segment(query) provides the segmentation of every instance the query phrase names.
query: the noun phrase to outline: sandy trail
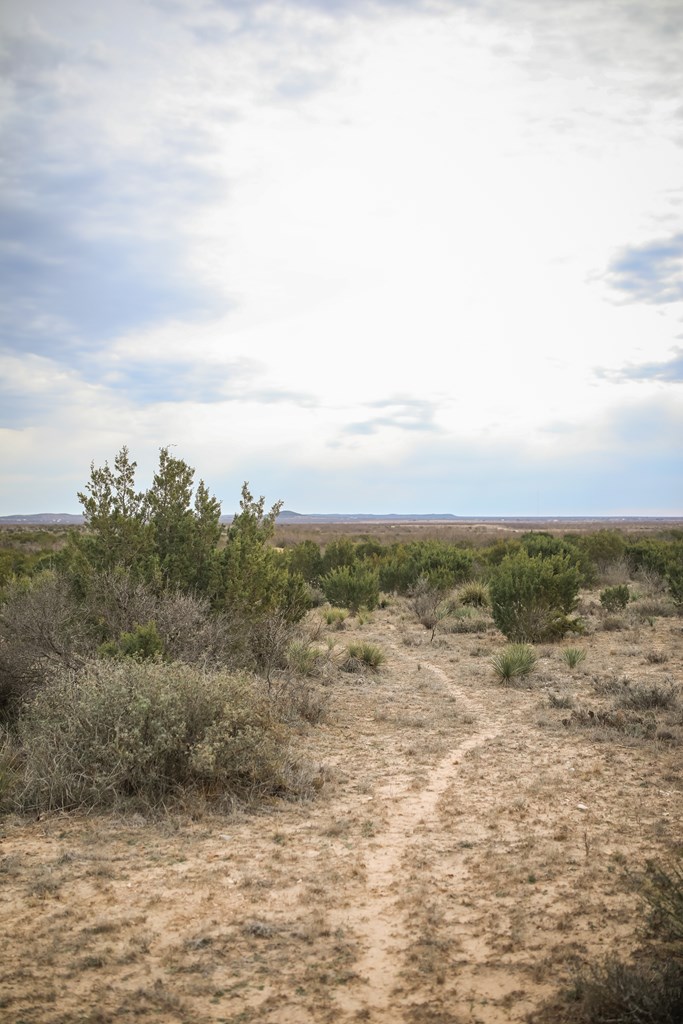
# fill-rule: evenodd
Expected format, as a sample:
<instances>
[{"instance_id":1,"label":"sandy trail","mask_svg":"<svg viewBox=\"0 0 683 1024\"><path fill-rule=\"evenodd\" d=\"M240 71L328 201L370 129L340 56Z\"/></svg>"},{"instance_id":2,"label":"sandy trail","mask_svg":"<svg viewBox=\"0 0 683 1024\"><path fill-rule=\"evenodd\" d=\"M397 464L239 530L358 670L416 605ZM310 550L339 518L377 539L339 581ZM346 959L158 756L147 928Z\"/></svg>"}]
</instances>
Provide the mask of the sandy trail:
<instances>
[{"instance_id":1,"label":"sandy trail","mask_svg":"<svg viewBox=\"0 0 683 1024\"><path fill-rule=\"evenodd\" d=\"M357 961L356 971L363 983L363 989L349 988L337 992L337 1003L344 1012L354 1014L372 1012L372 1020L395 1020L394 997L400 986L400 975L410 949L412 930L402 902L402 862L417 832L421 837L437 829L436 812L438 801L447 788L456 781L458 763L472 750L497 736L499 731L488 728L475 734L452 751L431 771L425 789L417 793L408 791L388 797L390 824L382 836L382 841L366 855L367 884L365 900L341 915L340 923L354 934L364 952ZM454 885L461 884L465 877L451 871L455 878Z\"/></svg>"}]
</instances>

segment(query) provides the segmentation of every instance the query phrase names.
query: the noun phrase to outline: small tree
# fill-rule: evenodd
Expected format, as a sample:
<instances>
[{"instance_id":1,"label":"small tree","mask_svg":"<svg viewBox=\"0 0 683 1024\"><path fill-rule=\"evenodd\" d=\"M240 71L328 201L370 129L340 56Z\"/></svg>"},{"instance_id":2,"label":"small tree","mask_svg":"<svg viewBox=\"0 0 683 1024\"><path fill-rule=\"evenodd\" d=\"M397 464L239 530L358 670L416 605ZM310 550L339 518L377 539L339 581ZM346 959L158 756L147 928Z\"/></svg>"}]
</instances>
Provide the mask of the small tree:
<instances>
[{"instance_id":1,"label":"small tree","mask_svg":"<svg viewBox=\"0 0 683 1024\"><path fill-rule=\"evenodd\" d=\"M580 571L565 554L546 557L531 557L523 550L513 555L506 556L492 575L489 586L492 612L495 624L508 639L514 642L532 643L559 638L576 626L567 616L576 607L580 582Z\"/></svg>"},{"instance_id":2,"label":"small tree","mask_svg":"<svg viewBox=\"0 0 683 1024\"><path fill-rule=\"evenodd\" d=\"M90 479L78 497L83 506L86 529L85 534L75 542L86 562L86 568L98 572L124 568L137 580L144 580L162 586L207 593L211 582L215 550L220 536L221 503L209 493L203 481L199 482L193 499L194 470L186 462L171 455L168 447L160 448L159 465L151 487L144 493L135 490L136 463L130 459L125 445L115 458L113 471L107 464L97 469L92 463ZM78 560L70 558L72 568Z\"/></svg>"},{"instance_id":3,"label":"small tree","mask_svg":"<svg viewBox=\"0 0 683 1024\"><path fill-rule=\"evenodd\" d=\"M145 512L145 494L135 490L135 474L137 463L130 460L128 449L124 446L115 458L113 471L106 461L103 467L96 468L92 462L90 478L83 492L78 492L78 498L83 508L86 533L75 538L75 543L85 555L89 565L100 570L110 570L117 566L124 566L139 578L149 578L152 570L153 554L152 539Z\"/></svg>"},{"instance_id":4,"label":"small tree","mask_svg":"<svg viewBox=\"0 0 683 1024\"><path fill-rule=\"evenodd\" d=\"M243 486L239 513L235 516L228 532L226 547L217 558L213 584L215 606L230 612L234 617L257 620L276 611L282 611L289 622L298 621L306 611L308 604L303 578L297 574L290 575L270 543L282 502L277 502L266 514L264 496L255 501L246 482Z\"/></svg>"},{"instance_id":5,"label":"small tree","mask_svg":"<svg viewBox=\"0 0 683 1024\"><path fill-rule=\"evenodd\" d=\"M160 453L159 468L144 500L147 518L153 533L155 552L165 585L205 592L209 586L214 553L221 533L220 521L221 509L220 502L208 492L203 480L199 481L192 506L194 470L185 462L170 455L168 448L161 448Z\"/></svg>"}]
</instances>

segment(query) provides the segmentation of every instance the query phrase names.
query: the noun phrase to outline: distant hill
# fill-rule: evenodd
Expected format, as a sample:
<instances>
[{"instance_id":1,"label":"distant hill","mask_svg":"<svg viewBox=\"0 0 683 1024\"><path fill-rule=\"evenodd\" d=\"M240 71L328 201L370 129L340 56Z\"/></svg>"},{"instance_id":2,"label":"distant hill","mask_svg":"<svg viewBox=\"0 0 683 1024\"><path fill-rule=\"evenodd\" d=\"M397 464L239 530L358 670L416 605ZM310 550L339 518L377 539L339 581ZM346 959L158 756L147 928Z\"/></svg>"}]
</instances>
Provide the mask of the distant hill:
<instances>
[{"instance_id":1,"label":"distant hill","mask_svg":"<svg viewBox=\"0 0 683 1024\"><path fill-rule=\"evenodd\" d=\"M82 515L63 513L38 513L40 514L0 516L0 525L33 525L37 526L46 525L78 525L83 524L84 520Z\"/></svg>"},{"instance_id":2,"label":"distant hill","mask_svg":"<svg viewBox=\"0 0 683 1024\"><path fill-rule=\"evenodd\" d=\"M311 523L353 523L390 521L395 522L408 522L457 521L462 518L449 514L369 514L365 513L351 514L303 514L290 510L283 510L277 517L278 524ZM85 518L81 515L62 513L40 513L35 514L0 516L0 525L82 525ZM230 514L221 515L221 523L230 523L234 517Z\"/></svg>"},{"instance_id":3,"label":"distant hill","mask_svg":"<svg viewBox=\"0 0 683 1024\"><path fill-rule=\"evenodd\" d=\"M403 513L372 514L368 513L345 514L341 513L320 513L304 514L284 509L277 518L277 523L283 525L363 523L469 523L528 524L535 527L563 524L597 523L603 525L625 523L647 523L680 524L683 517L630 516L490 516L457 516L450 513L417 514ZM84 524L83 515L64 513L40 513L35 514L0 516L0 526L75 526ZM222 515L221 522L225 524L232 522L234 515Z\"/></svg>"}]
</instances>

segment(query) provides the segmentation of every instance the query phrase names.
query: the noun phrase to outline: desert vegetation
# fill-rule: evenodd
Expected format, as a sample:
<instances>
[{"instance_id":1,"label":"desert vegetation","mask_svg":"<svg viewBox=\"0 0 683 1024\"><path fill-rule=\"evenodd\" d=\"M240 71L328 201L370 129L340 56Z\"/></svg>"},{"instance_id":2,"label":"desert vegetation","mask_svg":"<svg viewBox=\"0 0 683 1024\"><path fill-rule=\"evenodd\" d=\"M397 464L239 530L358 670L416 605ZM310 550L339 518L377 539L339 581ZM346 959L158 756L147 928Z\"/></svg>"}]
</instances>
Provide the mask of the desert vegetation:
<instances>
[{"instance_id":1,"label":"desert vegetation","mask_svg":"<svg viewBox=\"0 0 683 1024\"><path fill-rule=\"evenodd\" d=\"M278 502L269 509L244 484L238 513L223 526L220 505L188 465L163 448L151 486L138 491L135 463L124 448L110 466L93 467L81 495L84 528L0 531L0 835L0 866L12 925L0 1002L9 1020L388 1021L674 1022L681 1019L683 656L682 605L683 530L595 530L567 533L528 530L445 533L435 526L318 532L277 527Z\"/></svg>"}]
</instances>

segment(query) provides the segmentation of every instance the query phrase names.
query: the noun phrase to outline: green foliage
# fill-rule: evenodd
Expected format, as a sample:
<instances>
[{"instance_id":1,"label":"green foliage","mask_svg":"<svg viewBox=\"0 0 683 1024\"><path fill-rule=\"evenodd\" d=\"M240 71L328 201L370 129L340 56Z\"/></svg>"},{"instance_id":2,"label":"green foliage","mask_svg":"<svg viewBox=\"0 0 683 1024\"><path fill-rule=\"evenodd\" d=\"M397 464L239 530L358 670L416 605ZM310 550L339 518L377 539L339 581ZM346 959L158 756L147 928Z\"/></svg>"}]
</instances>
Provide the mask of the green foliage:
<instances>
[{"instance_id":1,"label":"green foliage","mask_svg":"<svg viewBox=\"0 0 683 1024\"><path fill-rule=\"evenodd\" d=\"M144 496L144 510L151 529L156 560L165 586L206 592L210 584L214 554L221 532L220 522L221 506L217 499L210 495L203 481L199 482L192 502L194 470L183 461L170 455L168 448L161 448L159 458L159 465L151 487Z\"/></svg>"},{"instance_id":2,"label":"green foliage","mask_svg":"<svg viewBox=\"0 0 683 1024\"><path fill-rule=\"evenodd\" d=\"M160 448L158 469L147 492L136 491L135 482L136 463L130 460L128 449L124 446L115 458L113 470L106 461L103 467L97 468L92 463L90 479L78 497L83 507L86 529L85 534L74 534L73 544L81 551L89 568L101 572L123 567L135 578L166 587L174 587L206 593L212 580L215 551L220 535L220 503L210 495L203 481L199 482L193 497L194 470L183 461L171 455L167 447Z\"/></svg>"},{"instance_id":3,"label":"green foliage","mask_svg":"<svg viewBox=\"0 0 683 1024\"><path fill-rule=\"evenodd\" d=\"M667 569L666 576L669 592L678 611L683 611L683 560L676 562L672 562Z\"/></svg>"},{"instance_id":4,"label":"green foliage","mask_svg":"<svg viewBox=\"0 0 683 1024\"><path fill-rule=\"evenodd\" d=\"M612 563L621 561L626 555L627 543L622 533L615 530L600 530L593 533L582 535L576 538L575 543L578 549L582 550L600 573L604 573Z\"/></svg>"},{"instance_id":5,"label":"green foliage","mask_svg":"<svg viewBox=\"0 0 683 1024\"><path fill-rule=\"evenodd\" d=\"M158 632L156 622L152 621L144 625L138 625L131 631L122 633L117 641L107 641L100 648L99 652L103 657L120 658L132 658L140 660L160 659L164 653L163 642Z\"/></svg>"},{"instance_id":6,"label":"green foliage","mask_svg":"<svg viewBox=\"0 0 683 1024\"><path fill-rule=\"evenodd\" d=\"M566 555L553 555L546 557L531 557L523 550L515 554L506 556L492 574L489 586L494 623L509 640L517 642L537 642L559 638L577 625L566 617L576 607L580 582L580 571Z\"/></svg>"},{"instance_id":7,"label":"green foliage","mask_svg":"<svg viewBox=\"0 0 683 1024\"><path fill-rule=\"evenodd\" d=\"M188 789L201 791L209 798L290 791L294 788L287 734L274 718L271 705L247 676L222 673L209 673L177 663L171 664L129 661L92 663L81 675L65 674L37 694L17 724L23 764L13 787L14 805L24 811L84 807L110 807L129 800L151 807L161 806Z\"/></svg>"},{"instance_id":8,"label":"green foliage","mask_svg":"<svg viewBox=\"0 0 683 1024\"><path fill-rule=\"evenodd\" d=\"M319 546L311 540L306 540L292 547L288 553L288 564L290 573L301 575L309 584L316 584L323 573L323 561Z\"/></svg>"},{"instance_id":9,"label":"green foliage","mask_svg":"<svg viewBox=\"0 0 683 1024\"><path fill-rule=\"evenodd\" d=\"M300 621L309 606L308 595L303 577L289 573L271 544L276 519L282 503L278 502L266 514L264 497L254 500L246 482L243 487L239 513L235 516L228 532L226 546L216 559L213 586L214 605L226 611L237 620L256 621L275 612L281 612L289 622Z\"/></svg>"},{"instance_id":10,"label":"green foliage","mask_svg":"<svg viewBox=\"0 0 683 1024\"><path fill-rule=\"evenodd\" d=\"M561 656L569 668L575 668L586 659L586 652L584 648L569 647L564 649Z\"/></svg>"},{"instance_id":11,"label":"green foliage","mask_svg":"<svg viewBox=\"0 0 683 1024\"><path fill-rule=\"evenodd\" d=\"M135 489L136 462L130 461L128 449L124 446L115 458L113 470L107 462L98 469L92 462L90 478L83 492L78 492L78 498L83 508L86 530L85 534L73 534L74 542L84 553L90 566L102 570L109 570L121 565L140 578L150 578L154 568L153 540L145 512L145 495Z\"/></svg>"},{"instance_id":12,"label":"green foliage","mask_svg":"<svg viewBox=\"0 0 683 1024\"><path fill-rule=\"evenodd\" d=\"M345 658L341 666L344 671L351 672L363 671L364 667L376 671L386 660L386 656L380 647L371 643L361 642L353 643L348 646Z\"/></svg>"},{"instance_id":13,"label":"green foliage","mask_svg":"<svg viewBox=\"0 0 683 1024\"><path fill-rule=\"evenodd\" d=\"M345 606L355 612L362 606L370 610L376 608L379 598L379 575L377 571L366 567L362 563L353 566L341 565L327 573L321 580L321 586L327 600L334 605Z\"/></svg>"},{"instance_id":14,"label":"green foliage","mask_svg":"<svg viewBox=\"0 0 683 1024\"><path fill-rule=\"evenodd\" d=\"M382 591L406 594L411 592L421 578L434 587L446 591L469 579L472 572L473 557L471 553L451 544L430 540L393 545L378 563L380 583Z\"/></svg>"},{"instance_id":15,"label":"green foliage","mask_svg":"<svg viewBox=\"0 0 683 1024\"><path fill-rule=\"evenodd\" d=\"M358 560L356 551L356 547L352 541L345 537L342 537L331 542L326 547L322 559L321 576L328 574L333 570L340 567L353 567Z\"/></svg>"},{"instance_id":16,"label":"green foliage","mask_svg":"<svg viewBox=\"0 0 683 1024\"><path fill-rule=\"evenodd\" d=\"M605 609L610 612L615 612L625 609L631 598L631 594L627 585L619 585L605 588L600 595L600 602Z\"/></svg>"},{"instance_id":17,"label":"green foliage","mask_svg":"<svg viewBox=\"0 0 683 1024\"><path fill-rule=\"evenodd\" d=\"M535 666L537 657L533 648L526 644L520 643L515 643L507 646L502 652L491 659L491 664L497 677L503 682L509 682L515 678L528 676Z\"/></svg>"},{"instance_id":18,"label":"green foliage","mask_svg":"<svg viewBox=\"0 0 683 1024\"><path fill-rule=\"evenodd\" d=\"M581 585L588 586L595 582L596 576L595 566L588 554L569 537L559 538L545 532L544 531L524 533L520 539L521 547L532 557L548 558L554 556L565 556L576 566L580 573Z\"/></svg>"}]
</instances>

